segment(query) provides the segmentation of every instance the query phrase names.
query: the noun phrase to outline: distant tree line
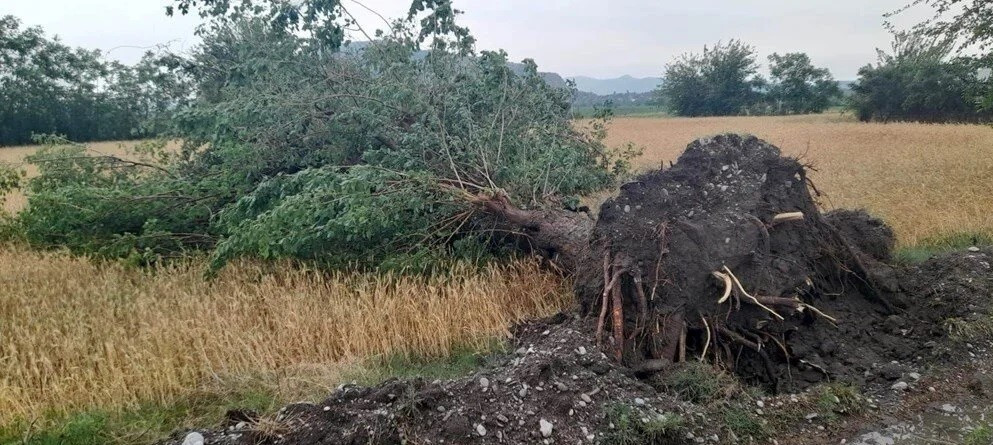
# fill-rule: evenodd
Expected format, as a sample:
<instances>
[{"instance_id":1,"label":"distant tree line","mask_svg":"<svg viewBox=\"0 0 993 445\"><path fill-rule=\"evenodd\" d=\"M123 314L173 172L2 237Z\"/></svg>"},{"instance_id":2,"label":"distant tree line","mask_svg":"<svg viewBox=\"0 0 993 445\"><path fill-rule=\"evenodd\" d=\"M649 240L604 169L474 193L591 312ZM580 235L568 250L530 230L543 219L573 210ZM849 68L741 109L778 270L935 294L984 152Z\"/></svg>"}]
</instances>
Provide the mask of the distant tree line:
<instances>
[{"instance_id":1,"label":"distant tree line","mask_svg":"<svg viewBox=\"0 0 993 445\"><path fill-rule=\"evenodd\" d=\"M166 113L190 95L187 83L180 74L178 58L149 53L135 66L127 66L115 61L105 61L100 51L69 47L55 38L48 38L40 27L23 28L17 18L9 15L0 17L0 130L0 146L31 142L33 134L60 134L76 141L106 140L143 137L160 132L166 122Z\"/></svg>"},{"instance_id":2,"label":"distant tree line","mask_svg":"<svg viewBox=\"0 0 993 445\"><path fill-rule=\"evenodd\" d=\"M684 54L666 66L663 83L655 92L657 100L671 113L682 116L709 116L819 113L834 105L843 105L863 121L977 122L993 119L993 83L990 79L991 55L972 55L988 49L993 38L962 23L953 26L952 21L928 22L911 32L895 32L891 52L879 51L878 62L860 68L858 79L851 85L851 93L844 98L838 84L827 69L815 67L806 53L773 54L768 58L769 79L760 76L755 48L736 40L704 48L702 53ZM956 16L954 20L981 20L993 17L992 11L989 16ZM984 3L976 7L989 12L993 9ZM972 49L970 55L963 55L963 49Z\"/></svg>"},{"instance_id":3,"label":"distant tree line","mask_svg":"<svg viewBox=\"0 0 993 445\"><path fill-rule=\"evenodd\" d=\"M663 83L656 92L657 99L674 114L682 116L720 116L750 114L793 114L822 112L841 94L838 84L827 69L814 67L805 53L772 54L769 58L770 79L766 79L758 74L759 67L755 48L737 40L704 48L703 52L684 54L666 66Z\"/></svg>"}]
</instances>

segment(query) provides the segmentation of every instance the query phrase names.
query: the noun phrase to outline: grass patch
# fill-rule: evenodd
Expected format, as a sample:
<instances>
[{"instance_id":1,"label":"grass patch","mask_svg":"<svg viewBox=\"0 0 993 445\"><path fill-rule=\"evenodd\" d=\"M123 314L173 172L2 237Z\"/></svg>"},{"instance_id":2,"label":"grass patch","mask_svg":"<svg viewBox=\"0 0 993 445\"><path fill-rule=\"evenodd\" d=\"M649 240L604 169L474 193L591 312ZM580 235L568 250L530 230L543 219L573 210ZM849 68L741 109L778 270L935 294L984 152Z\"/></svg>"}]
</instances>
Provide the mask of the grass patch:
<instances>
[{"instance_id":1,"label":"grass patch","mask_svg":"<svg viewBox=\"0 0 993 445\"><path fill-rule=\"evenodd\" d=\"M409 356L396 354L381 358L368 360L367 365L351 373L345 373L345 380L350 380L363 385L375 385L391 378L410 378L419 377L427 380L442 379L452 379L468 375L487 363L488 359L494 354L506 352L508 347L507 343L494 338L489 344L479 347L468 345L455 348L450 355L441 357L419 356Z\"/></svg>"},{"instance_id":2,"label":"grass patch","mask_svg":"<svg viewBox=\"0 0 993 445\"><path fill-rule=\"evenodd\" d=\"M648 445L678 443L683 439L684 422L681 416L670 413L644 413L624 404L616 404L606 407L606 421L614 426L604 434L602 443L622 445Z\"/></svg>"},{"instance_id":3,"label":"grass patch","mask_svg":"<svg viewBox=\"0 0 993 445\"><path fill-rule=\"evenodd\" d=\"M865 411L865 407L862 396L857 388L849 384L836 382L822 385L815 393L815 401L817 412L829 421L833 421L840 415L849 415L861 413Z\"/></svg>"},{"instance_id":4,"label":"grass patch","mask_svg":"<svg viewBox=\"0 0 993 445\"><path fill-rule=\"evenodd\" d=\"M765 439L769 434L769 432L756 415L747 409L736 405L725 408L722 414L724 425L727 429L735 434L740 439L749 439L756 441Z\"/></svg>"},{"instance_id":5,"label":"grass patch","mask_svg":"<svg viewBox=\"0 0 993 445\"><path fill-rule=\"evenodd\" d=\"M53 417L31 422L25 421L16 421L0 428L0 444L47 445L127 445L139 443L153 443L163 439L176 430L220 424L229 410L238 409L261 413L274 411L279 404L275 394L265 389L259 388L230 392L196 392L171 403L147 403L117 411L103 410L93 410L65 416Z\"/></svg>"},{"instance_id":6,"label":"grass patch","mask_svg":"<svg viewBox=\"0 0 993 445\"><path fill-rule=\"evenodd\" d=\"M928 237L923 239L915 245L897 248L894 253L894 259L900 264L917 264L925 261L934 255L964 249L974 245L980 247L993 245L993 236L985 233L962 232L947 235Z\"/></svg>"},{"instance_id":7,"label":"grass patch","mask_svg":"<svg viewBox=\"0 0 993 445\"><path fill-rule=\"evenodd\" d=\"M708 404L714 401L722 399L734 392L738 385L734 378L707 364L690 361L683 364L677 369L665 376L663 383L667 391L686 401L701 404Z\"/></svg>"},{"instance_id":8,"label":"grass patch","mask_svg":"<svg viewBox=\"0 0 993 445\"><path fill-rule=\"evenodd\" d=\"M993 443L993 430L988 426L984 425L970 431L963 436L962 445L988 445Z\"/></svg>"}]
</instances>

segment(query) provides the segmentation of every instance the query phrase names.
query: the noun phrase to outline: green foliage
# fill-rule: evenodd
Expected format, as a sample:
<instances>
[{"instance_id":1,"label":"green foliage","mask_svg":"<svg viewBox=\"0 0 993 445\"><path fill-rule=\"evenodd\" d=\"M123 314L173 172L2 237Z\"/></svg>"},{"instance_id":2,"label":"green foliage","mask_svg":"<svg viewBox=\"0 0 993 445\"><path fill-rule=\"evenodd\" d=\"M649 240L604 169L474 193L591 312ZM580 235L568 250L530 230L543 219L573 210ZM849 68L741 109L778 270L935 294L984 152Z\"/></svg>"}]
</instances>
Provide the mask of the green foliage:
<instances>
[{"instance_id":1,"label":"green foliage","mask_svg":"<svg viewBox=\"0 0 993 445\"><path fill-rule=\"evenodd\" d=\"M334 267L403 267L424 269L447 255L481 255L499 227L473 203L479 196L504 195L523 208L566 207L582 195L609 188L627 171L635 147L606 148L606 114L578 129L570 117L571 90L549 86L529 59L517 73L508 65L506 52L466 53L471 38L450 20L456 13L447 2L416 2L410 15L374 41L358 43L337 40L333 31L307 28L343 10L336 2L313 0L277 12L286 2L262 2L259 8L243 9L227 2L179 2L181 13L198 6L208 22L200 31L204 43L179 64L186 78L196 79L196 99L174 114L175 134L185 142L182 151L169 157L156 148L138 153L139 163L93 155L82 147L60 143L32 158L41 168L41 175L28 183L29 208L17 218L31 242L43 246L67 246L79 252L128 257L140 263L194 249L213 249L215 269L236 256L303 259ZM347 27L354 22L344 18L333 26ZM422 42L431 39L431 50L419 50ZM282 13L303 15L282 20Z\"/></svg>"},{"instance_id":2,"label":"green foliage","mask_svg":"<svg viewBox=\"0 0 993 445\"><path fill-rule=\"evenodd\" d=\"M806 53L773 54L769 57L771 78L768 82L757 74L759 68L755 48L734 39L725 44L719 43L711 48L705 47L702 54L685 54L666 66L664 81L655 92L658 102L674 114L681 116L721 116L747 114L793 114L823 112L841 92L827 69L814 67Z\"/></svg>"},{"instance_id":3,"label":"green foliage","mask_svg":"<svg viewBox=\"0 0 993 445\"><path fill-rule=\"evenodd\" d=\"M210 201L195 193L191 186L172 176L167 170L152 163L137 163L112 156L91 153L82 145L71 143L62 138L38 138L44 146L26 159L39 167L39 175L28 180L23 188L29 199L29 206L18 214L15 222L25 240L40 247L64 246L81 253L89 253L111 257L129 257L138 262L147 262L169 252L177 252L189 246L209 245L212 237L210 232L197 233L211 217Z\"/></svg>"},{"instance_id":4,"label":"green foliage","mask_svg":"<svg viewBox=\"0 0 993 445\"><path fill-rule=\"evenodd\" d=\"M988 96L991 89L989 80L981 80L978 73L979 64L973 59L952 57L954 41L947 37L934 38L918 34L896 33L891 54L879 51L879 59L876 65L868 65L860 69L858 81L852 85L853 94L850 100L850 106L861 121L879 121L966 122L988 120L991 113L978 109L983 97Z\"/></svg>"},{"instance_id":5,"label":"green foliage","mask_svg":"<svg viewBox=\"0 0 993 445\"><path fill-rule=\"evenodd\" d=\"M613 404L606 408L606 421L614 427L604 432L602 443L624 445L658 445L680 443L683 439L684 421L680 415L668 413L656 413L642 412L625 404Z\"/></svg>"},{"instance_id":6,"label":"green foliage","mask_svg":"<svg viewBox=\"0 0 993 445\"><path fill-rule=\"evenodd\" d=\"M982 425L972 430L965 434L962 441L962 445L988 445L993 443L993 429L986 425Z\"/></svg>"},{"instance_id":7,"label":"green foliage","mask_svg":"<svg viewBox=\"0 0 993 445\"><path fill-rule=\"evenodd\" d=\"M179 104L189 94L188 86L176 75L178 66L174 57L159 56L149 53L133 68L118 63L103 61L101 52L69 47L56 39L49 39L39 27L22 29L19 19L9 15L0 17L0 104L0 145L28 143L34 133L57 133L79 141L120 139L146 136L162 129L162 115Z\"/></svg>"},{"instance_id":8,"label":"green foliage","mask_svg":"<svg viewBox=\"0 0 993 445\"><path fill-rule=\"evenodd\" d=\"M757 442L764 440L770 433L766 426L760 420L757 416L748 409L738 406L728 406L723 411L723 419L725 427L732 432L737 438L750 439Z\"/></svg>"},{"instance_id":9,"label":"green foliage","mask_svg":"<svg viewBox=\"0 0 993 445\"><path fill-rule=\"evenodd\" d=\"M706 404L722 399L726 396L728 391L736 387L735 383L730 377L711 366L704 363L687 362L665 376L663 383L667 391L676 395L681 399L695 403Z\"/></svg>"},{"instance_id":10,"label":"green foliage","mask_svg":"<svg viewBox=\"0 0 993 445\"><path fill-rule=\"evenodd\" d=\"M768 94L772 114L795 114L818 113L822 112L830 106L834 98L838 97L841 93L837 83L826 68L817 68L813 66L808 55L804 53L789 53L782 55L775 53L769 56L770 81Z\"/></svg>"},{"instance_id":11,"label":"green foliage","mask_svg":"<svg viewBox=\"0 0 993 445\"><path fill-rule=\"evenodd\" d=\"M762 79L757 75L758 67L754 48L737 40L732 40L725 44L719 42L712 47L705 47L702 54L685 54L666 66L664 80L657 93L661 103L675 114L682 116L721 116L742 114L749 108L759 102L760 98L757 88L763 85Z\"/></svg>"},{"instance_id":12,"label":"green foliage","mask_svg":"<svg viewBox=\"0 0 993 445\"><path fill-rule=\"evenodd\" d=\"M815 394L815 401L817 408L817 412L822 414L827 420L832 420L839 415L849 415L861 413L865 411L865 402L858 389L850 384L840 383L829 383L818 388Z\"/></svg>"}]
</instances>

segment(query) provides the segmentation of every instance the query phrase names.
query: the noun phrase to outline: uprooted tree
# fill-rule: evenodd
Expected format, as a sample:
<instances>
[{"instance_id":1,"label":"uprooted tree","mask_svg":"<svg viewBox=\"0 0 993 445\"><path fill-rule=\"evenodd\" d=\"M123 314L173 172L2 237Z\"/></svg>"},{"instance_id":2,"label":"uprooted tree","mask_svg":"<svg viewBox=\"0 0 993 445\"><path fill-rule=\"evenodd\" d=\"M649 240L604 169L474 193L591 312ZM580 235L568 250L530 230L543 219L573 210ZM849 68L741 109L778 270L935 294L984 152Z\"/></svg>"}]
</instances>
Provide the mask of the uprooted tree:
<instances>
[{"instance_id":1,"label":"uprooted tree","mask_svg":"<svg viewBox=\"0 0 993 445\"><path fill-rule=\"evenodd\" d=\"M574 268L577 294L585 310L596 317L596 338L618 361L650 374L687 359L718 363L758 381L776 385L797 365L816 371L812 381L829 376L828 362L820 356L835 352L805 350L808 345L834 341L871 313L890 314L898 309L893 285L885 279L888 268L882 262L892 246L892 233L871 219L848 212L821 215L803 165L795 159L783 157L778 149L754 137L729 134L694 141L671 168L647 173L622 186L620 194L602 205L596 225L545 212L523 212L505 203L486 207L504 220L519 223L536 242L563 264ZM837 318L849 316L856 322L839 327ZM876 242L871 255L863 252L861 245ZM860 236L852 231L877 230Z\"/></svg>"},{"instance_id":2,"label":"uprooted tree","mask_svg":"<svg viewBox=\"0 0 993 445\"><path fill-rule=\"evenodd\" d=\"M12 223L30 243L148 261L191 249L212 250L215 268L236 256L313 260L331 267L402 267L408 270L437 259L513 246L544 255L551 266L575 277L578 300L597 318L596 335L620 362L648 372L691 358L721 363L773 385L800 363L816 376L798 376L812 382L830 371L831 342L861 335L850 325L821 330L847 314L895 309L872 260L818 212L803 165L756 138L727 135L693 142L673 167L640 176L602 206L598 221L576 209L576 196L612 187L625 172L626 153L606 149L602 123L583 131L569 118L568 92L546 85L530 62L520 75L508 67L504 53L472 53L469 35L451 22L454 13L449 2L416 2L408 19L393 23L391 33L364 45L345 45L343 31L353 20L336 25L335 17L351 17L339 2L265 3L266 7L230 9L230 2L179 2L181 12L201 4L214 19L203 31L204 44L185 65L197 82L197 101L176 113L177 133L186 143L179 154L149 146L140 160L88 153L83 147L58 143L33 157L42 174L26 183L29 205ZM434 11L413 25L425 7ZM430 50L419 49L430 38Z\"/></svg>"}]
</instances>

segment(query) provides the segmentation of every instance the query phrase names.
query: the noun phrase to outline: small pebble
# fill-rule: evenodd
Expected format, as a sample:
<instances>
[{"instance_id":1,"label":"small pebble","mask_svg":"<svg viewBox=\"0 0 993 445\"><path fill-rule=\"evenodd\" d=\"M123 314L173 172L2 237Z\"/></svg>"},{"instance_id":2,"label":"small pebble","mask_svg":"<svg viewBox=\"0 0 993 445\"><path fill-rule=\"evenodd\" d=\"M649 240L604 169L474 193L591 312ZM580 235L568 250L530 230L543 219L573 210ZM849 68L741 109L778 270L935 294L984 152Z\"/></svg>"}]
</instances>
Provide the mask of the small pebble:
<instances>
[{"instance_id":1,"label":"small pebble","mask_svg":"<svg viewBox=\"0 0 993 445\"><path fill-rule=\"evenodd\" d=\"M479 435L480 436L484 436L488 433L486 429L482 424L478 424L476 427L476 431Z\"/></svg>"},{"instance_id":2,"label":"small pebble","mask_svg":"<svg viewBox=\"0 0 993 445\"><path fill-rule=\"evenodd\" d=\"M900 381L891 386L891 389L898 391L900 391L907 390L909 386L906 382Z\"/></svg>"},{"instance_id":3,"label":"small pebble","mask_svg":"<svg viewBox=\"0 0 993 445\"><path fill-rule=\"evenodd\" d=\"M635 398L634 402L635 402L636 405L643 405L645 404L645 400L641 398Z\"/></svg>"}]
</instances>

